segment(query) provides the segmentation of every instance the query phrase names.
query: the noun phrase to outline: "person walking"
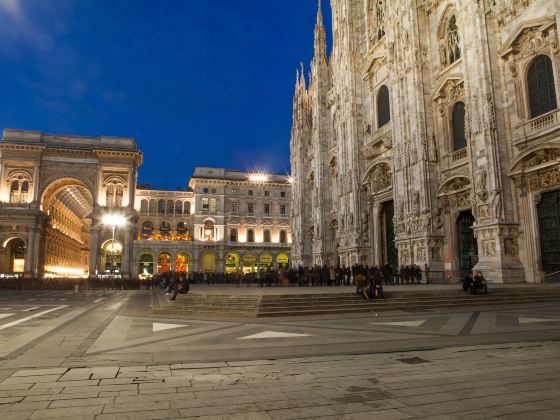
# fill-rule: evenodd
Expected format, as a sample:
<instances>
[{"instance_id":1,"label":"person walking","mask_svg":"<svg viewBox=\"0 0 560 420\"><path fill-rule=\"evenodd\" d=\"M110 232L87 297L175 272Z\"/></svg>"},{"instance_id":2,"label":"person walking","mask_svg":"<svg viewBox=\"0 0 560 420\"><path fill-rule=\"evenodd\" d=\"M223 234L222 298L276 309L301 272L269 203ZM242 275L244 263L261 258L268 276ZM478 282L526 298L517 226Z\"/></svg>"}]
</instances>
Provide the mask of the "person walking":
<instances>
[{"instance_id":1,"label":"person walking","mask_svg":"<svg viewBox=\"0 0 560 420\"><path fill-rule=\"evenodd\" d=\"M426 284L429 284L430 282L430 269L428 264L426 263L425 262L424 268L424 272L426 280Z\"/></svg>"}]
</instances>

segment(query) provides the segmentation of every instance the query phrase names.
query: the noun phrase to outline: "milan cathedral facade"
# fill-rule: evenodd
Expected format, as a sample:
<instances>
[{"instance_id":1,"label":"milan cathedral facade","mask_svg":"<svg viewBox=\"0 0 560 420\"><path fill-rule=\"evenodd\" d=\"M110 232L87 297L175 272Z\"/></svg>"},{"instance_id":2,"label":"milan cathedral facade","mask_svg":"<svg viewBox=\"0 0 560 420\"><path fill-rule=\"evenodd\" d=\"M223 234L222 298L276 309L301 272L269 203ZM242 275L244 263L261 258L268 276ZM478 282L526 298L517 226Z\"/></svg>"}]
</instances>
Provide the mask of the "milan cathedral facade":
<instances>
[{"instance_id":1,"label":"milan cathedral facade","mask_svg":"<svg viewBox=\"0 0 560 420\"><path fill-rule=\"evenodd\" d=\"M314 52L307 82L303 67L298 73L295 90L291 144L293 220L292 257L294 266L331 265L429 264L434 281L455 281L472 269L481 270L490 282L543 282L554 278L560 270L560 125L559 94L560 51L559 47L560 3L556 0L331 0L333 39L330 55L320 8L315 29Z\"/></svg>"}]
</instances>

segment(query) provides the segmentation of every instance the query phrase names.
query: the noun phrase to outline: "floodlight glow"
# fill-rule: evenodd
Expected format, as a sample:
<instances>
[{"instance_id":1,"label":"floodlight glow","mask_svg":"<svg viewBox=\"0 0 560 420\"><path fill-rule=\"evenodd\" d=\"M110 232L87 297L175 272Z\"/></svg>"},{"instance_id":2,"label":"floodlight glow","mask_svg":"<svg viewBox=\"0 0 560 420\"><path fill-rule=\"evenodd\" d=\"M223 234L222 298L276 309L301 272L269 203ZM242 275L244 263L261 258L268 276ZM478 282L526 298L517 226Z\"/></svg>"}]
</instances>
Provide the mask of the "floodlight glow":
<instances>
[{"instance_id":1,"label":"floodlight glow","mask_svg":"<svg viewBox=\"0 0 560 420\"><path fill-rule=\"evenodd\" d=\"M268 182L268 176L264 174L255 173L249 175L249 181L257 183L263 183Z\"/></svg>"},{"instance_id":2,"label":"floodlight glow","mask_svg":"<svg viewBox=\"0 0 560 420\"><path fill-rule=\"evenodd\" d=\"M118 227L126 225L127 221L125 217L123 215L119 214L105 214L102 219L102 223L109 226Z\"/></svg>"},{"instance_id":3,"label":"floodlight glow","mask_svg":"<svg viewBox=\"0 0 560 420\"><path fill-rule=\"evenodd\" d=\"M288 176L288 182L289 184L293 184L294 182L294 177L292 176Z\"/></svg>"}]
</instances>

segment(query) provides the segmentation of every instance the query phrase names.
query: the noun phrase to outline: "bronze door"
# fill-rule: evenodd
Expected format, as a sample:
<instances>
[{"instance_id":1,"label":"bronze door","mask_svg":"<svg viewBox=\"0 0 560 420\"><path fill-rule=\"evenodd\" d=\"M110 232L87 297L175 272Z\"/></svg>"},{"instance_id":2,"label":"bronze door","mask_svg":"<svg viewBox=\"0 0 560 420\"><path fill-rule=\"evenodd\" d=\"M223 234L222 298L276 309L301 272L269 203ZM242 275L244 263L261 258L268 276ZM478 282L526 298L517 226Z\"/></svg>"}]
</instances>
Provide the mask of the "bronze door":
<instances>
[{"instance_id":1,"label":"bronze door","mask_svg":"<svg viewBox=\"0 0 560 420\"><path fill-rule=\"evenodd\" d=\"M382 263L394 266L398 266L398 253L395 245L394 222L394 201L384 202L380 215L382 232L381 239L382 237Z\"/></svg>"},{"instance_id":2,"label":"bronze door","mask_svg":"<svg viewBox=\"0 0 560 420\"><path fill-rule=\"evenodd\" d=\"M471 211L465 211L460 213L457 222L457 223L459 266L460 275L462 277L472 270L474 266L478 263L478 251L477 242L472 227L474 223L475 219Z\"/></svg>"},{"instance_id":3,"label":"bronze door","mask_svg":"<svg viewBox=\"0 0 560 420\"><path fill-rule=\"evenodd\" d=\"M542 268L545 274L555 273L560 271L560 190L542 194L542 199L538 207L538 212L540 235L540 243L542 259ZM556 277L560 281L560 275L557 276L547 276L547 281L552 280L552 277Z\"/></svg>"}]
</instances>

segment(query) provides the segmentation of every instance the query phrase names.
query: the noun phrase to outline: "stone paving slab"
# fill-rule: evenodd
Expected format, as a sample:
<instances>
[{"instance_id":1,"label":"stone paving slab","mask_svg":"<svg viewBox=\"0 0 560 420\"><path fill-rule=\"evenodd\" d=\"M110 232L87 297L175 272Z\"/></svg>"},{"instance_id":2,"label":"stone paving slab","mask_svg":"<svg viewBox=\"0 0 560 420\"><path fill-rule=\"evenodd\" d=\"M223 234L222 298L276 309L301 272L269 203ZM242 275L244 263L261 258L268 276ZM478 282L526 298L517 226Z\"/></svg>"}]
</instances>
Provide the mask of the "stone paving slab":
<instances>
[{"instance_id":1,"label":"stone paving slab","mask_svg":"<svg viewBox=\"0 0 560 420\"><path fill-rule=\"evenodd\" d=\"M238 363L143 365L127 368L116 366L39 371L34 375L31 369L17 370L1 382L0 409L2 419L84 418L91 419L155 419L178 418L221 419L298 419L302 418L343 419L473 419L494 417L499 418L560 418L560 343L550 342L537 345L515 344L492 347L453 348L428 351L331 357L306 358ZM417 364L404 363L413 358L423 361ZM90 379L94 375L109 378Z\"/></svg>"}]
</instances>

